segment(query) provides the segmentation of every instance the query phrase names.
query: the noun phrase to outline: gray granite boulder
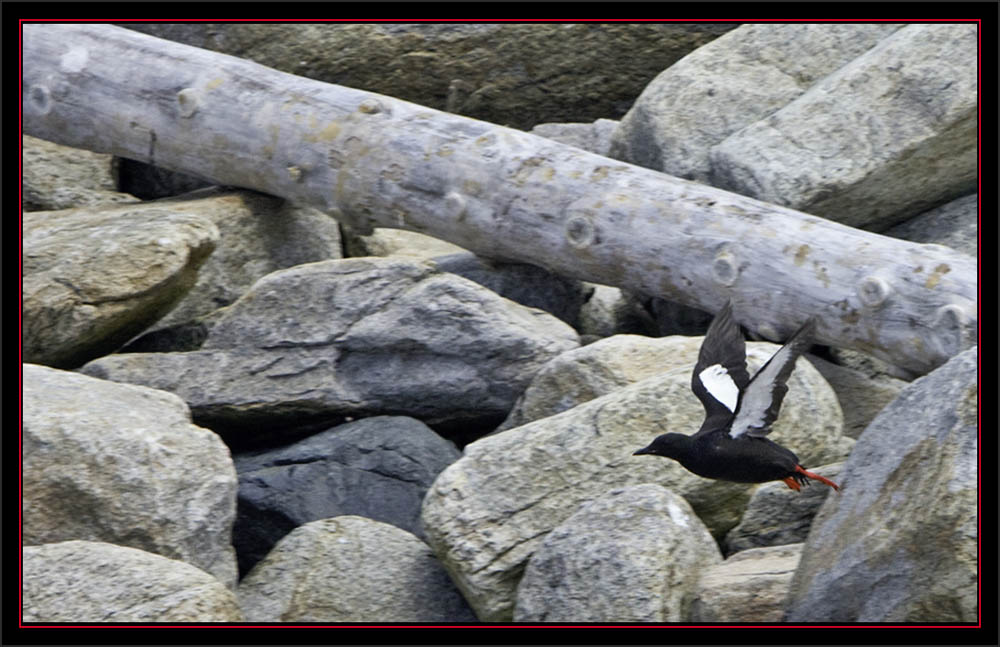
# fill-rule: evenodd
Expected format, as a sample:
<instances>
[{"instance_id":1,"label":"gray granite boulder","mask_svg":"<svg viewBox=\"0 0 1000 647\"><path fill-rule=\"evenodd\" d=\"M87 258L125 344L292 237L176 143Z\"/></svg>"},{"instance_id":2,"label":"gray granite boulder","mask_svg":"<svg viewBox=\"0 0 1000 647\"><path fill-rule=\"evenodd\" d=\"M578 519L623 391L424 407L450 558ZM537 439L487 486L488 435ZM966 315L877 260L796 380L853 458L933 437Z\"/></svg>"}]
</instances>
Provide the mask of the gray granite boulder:
<instances>
[{"instance_id":1,"label":"gray granite boulder","mask_svg":"<svg viewBox=\"0 0 1000 647\"><path fill-rule=\"evenodd\" d=\"M671 460L631 454L659 434L671 431L693 433L702 423L704 411L690 389L690 366L684 366L621 388L557 414L467 444L463 457L442 471L424 500L422 522L429 542L482 620L503 621L512 618L515 589L525 566L548 532L568 518L580 505L601 496L609 489L656 482L684 497L713 534L720 536L736 524L750 495L750 486L699 478ZM796 452L807 467L843 459L852 441L841 436L841 414L833 392L814 369L801 359L789 380L789 390L771 438Z\"/></svg>"},{"instance_id":2,"label":"gray granite boulder","mask_svg":"<svg viewBox=\"0 0 1000 647\"><path fill-rule=\"evenodd\" d=\"M736 192L857 227L881 231L933 207L976 190L978 89L977 28L974 24L935 24L909 24L880 41L877 45L819 81L805 93L769 117L748 125L711 150L712 184Z\"/></svg>"},{"instance_id":3,"label":"gray granite boulder","mask_svg":"<svg viewBox=\"0 0 1000 647\"><path fill-rule=\"evenodd\" d=\"M26 622L59 623L196 623L242 622L244 618L233 593L215 578L190 564L132 548L92 541L67 541L23 547L22 620Z\"/></svg>"},{"instance_id":4,"label":"gray granite boulder","mask_svg":"<svg viewBox=\"0 0 1000 647\"><path fill-rule=\"evenodd\" d=\"M23 421L22 444L23 488L22 507L24 544L37 544L76 540L99 541L133 547L190 563L217 577L223 584L234 586L237 572L230 536L236 507L236 474L227 448L215 433L192 424L187 406L175 395L140 386L117 384L74 373L27 364L23 366Z\"/></svg>"},{"instance_id":5,"label":"gray granite boulder","mask_svg":"<svg viewBox=\"0 0 1000 647\"><path fill-rule=\"evenodd\" d=\"M613 490L582 506L569 518L550 532L532 556L518 587L513 620L520 622L675 622L685 620L701 570L722 560L712 537L684 499L659 485L644 484Z\"/></svg>"},{"instance_id":6,"label":"gray granite boulder","mask_svg":"<svg viewBox=\"0 0 1000 647\"><path fill-rule=\"evenodd\" d=\"M461 455L455 446L413 418L378 416L341 425L281 448L237 454L233 460L240 480L234 540L241 572L245 572L266 555L277 541L298 526L311 521L343 515L356 515L392 524L419 537L423 535L419 519L422 499L438 473Z\"/></svg>"},{"instance_id":7,"label":"gray granite boulder","mask_svg":"<svg viewBox=\"0 0 1000 647\"><path fill-rule=\"evenodd\" d=\"M183 353L136 353L106 357L84 366L84 373L116 381L138 383L179 394L198 417L236 429L248 429L260 422L295 424L309 419L388 414L410 415L431 424L498 422L541 365L559 353L579 346L577 334L568 326L545 312L520 306L464 278L436 271L432 264L404 259L368 257L311 263L272 273L261 279L225 313L212 328L201 350Z\"/></svg>"},{"instance_id":8,"label":"gray granite boulder","mask_svg":"<svg viewBox=\"0 0 1000 647\"><path fill-rule=\"evenodd\" d=\"M976 622L978 613L977 447L978 408L976 347L955 357L931 373L913 382L870 424L857 443L840 476L841 495L828 497L815 520L792 584L786 620L796 622Z\"/></svg>"},{"instance_id":9,"label":"gray granite boulder","mask_svg":"<svg viewBox=\"0 0 1000 647\"><path fill-rule=\"evenodd\" d=\"M23 360L63 368L74 368L118 348L166 314L194 285L200 267L215 248L220 234L214 224L203 218L174 207L144 204L138 205L99 206L61 211L37 211L23 214L22 228L23 260Z\"/></svg>"},{"instance_id":10,"label":"gray granite boulder","mask_svg":"<svg viewBox=\"0 0 1000 647\"><path fill-rule=\"evenodd\" d=\"M340 516L335 518L315 521L301 526L278 543L265 560L258 564L240 584L238 594L241 606L249 622L475 622L475 617L444 570L424 543L412 535L396 527L369 519L353 516Z\"/></svg>"},{"instance_id":11,"label":"gray granite boulder","mask_svg":"<svg viewBox=\"0 0 1000 647\"><path fill-rule=\"evenodd\" d=\"M622 120L612 139L611 157L689 179L711 184L712 171L709 156L711 148L742 128L768 116L802 94L814 83L865 52L901 26L893 24L750 24L741 26L696 50L662 72L645 89Z\"/></svg>"}]
</instances>

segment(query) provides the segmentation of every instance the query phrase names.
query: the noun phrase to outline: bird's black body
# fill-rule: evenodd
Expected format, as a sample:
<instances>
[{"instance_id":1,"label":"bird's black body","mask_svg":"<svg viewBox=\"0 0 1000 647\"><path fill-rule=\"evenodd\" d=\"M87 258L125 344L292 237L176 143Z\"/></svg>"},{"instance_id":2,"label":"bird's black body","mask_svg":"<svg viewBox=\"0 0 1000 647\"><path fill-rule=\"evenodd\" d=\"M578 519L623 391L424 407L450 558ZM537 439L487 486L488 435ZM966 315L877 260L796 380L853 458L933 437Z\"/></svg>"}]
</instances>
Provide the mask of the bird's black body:
<instances>
[{"instance_id":1,"label":"bird's black body","mask_svg":"<svg viewBox=\"0 0 1000 647\"><path fill-rule=\"evenodd\" d=\"M731 439L724 429L718 432L691 436L677 433L665 434L659 437L647 448L640 450L635 454L654 454L674 459L690 471L702 477L748 483L756 483L783 479L795 474L795 469L799 462L797 456L789 450L765 438Z\"/></svg>"},{"instance_id":2,"label":"bird's black body","mask_svg":"<svg viewBox=\"0 0 1000 647\"><path fill-rule=\"evenodd\" d=\"M731 304L727 303L713 321L702 345L692 377L692 389L705 408L706 418L699 431L691 436L678 433L667 433L656 438L648 447L638 450L635 454L652 454L674 459L691 472L706 478L748 483L782 480L796 491L811 478L837 488L833 482L805 470L793 452L765 438L778 414L787 389L786 382L798 357L809 344L815 325L815 319L809 319L751 379L745 366L745 342L733 317Z\"/></svg>"}]
</instances>

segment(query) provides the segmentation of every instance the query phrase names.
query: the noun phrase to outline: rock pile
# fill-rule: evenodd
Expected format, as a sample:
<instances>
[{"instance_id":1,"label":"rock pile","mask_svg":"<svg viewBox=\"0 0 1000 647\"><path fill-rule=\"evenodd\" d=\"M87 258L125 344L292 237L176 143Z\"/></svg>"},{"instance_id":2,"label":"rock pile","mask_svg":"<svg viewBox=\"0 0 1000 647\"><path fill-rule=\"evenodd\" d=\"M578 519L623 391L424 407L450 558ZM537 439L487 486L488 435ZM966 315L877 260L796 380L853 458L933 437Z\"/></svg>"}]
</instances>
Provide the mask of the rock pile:
<instances>
[{"instance_id":1,"label":"rock pile","mask_svg":"<svg viewBox=\"0 0 1000 647\"><path fill-rule=\"evenodd\" d=\"M25 138L23 241L23 620L27 622L410 622L464 624L508 622L965 622L977 619L977 348L912 382L847 367L835 349L799 359L773 437L843 489L787 490L782 483L747 485L701 479L668 460L639 460L630 454L664 431L694 432L704 415L688 384L702 338L659 333L699 327L702 316L608 286L591 286L529 266L498 263L415 233L351 232L325 214L245 190L217 187L146 202L116 191L108 173L112 160ZM975 254L976 29L967 25L742 25L696 50L657 76L622 121L539 126L536 133L859 226ZM751 373L778 347L749 341ZM468 33L471 40L497 37L493 27ZM423 36L460 39L460 31Z\"/></svg>"}]
</instances>

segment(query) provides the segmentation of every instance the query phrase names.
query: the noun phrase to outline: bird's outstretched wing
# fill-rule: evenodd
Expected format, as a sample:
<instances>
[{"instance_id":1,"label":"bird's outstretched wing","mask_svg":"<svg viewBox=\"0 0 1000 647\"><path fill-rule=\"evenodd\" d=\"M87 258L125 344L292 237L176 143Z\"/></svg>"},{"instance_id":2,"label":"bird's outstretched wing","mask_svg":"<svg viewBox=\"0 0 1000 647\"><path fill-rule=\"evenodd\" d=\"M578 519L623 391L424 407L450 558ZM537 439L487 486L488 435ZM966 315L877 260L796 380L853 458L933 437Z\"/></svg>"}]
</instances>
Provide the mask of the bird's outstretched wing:
<instances>
[{"instance_id":1,"label":"bird's outstretched wing","mask_svg":"<svg viewBox=\"0 0 1000 647\"><path fill-rule=\"evenodd\" d=\"M729 432L730 436L736 438L745 434L754 437L762 437L771 432L771 426L777 417L784 397L787 391L786 383L800 354L811 345L816 323L815 317L811 317L787 341L752 378L746 388L742 389L734 419Z\"/></svg>"},{"instance_id":2,"label":"bird's outstretched wing","mask_svg":"<svg viewBox=\"0 0 1000 647\"><path fill-rule=\"evenodd\" d=\"M706 423L703 428L727 423L737 410L740 395L751 380L746 368L745 341L733 316L731 302L727 302L711 323L700 349L698 359L692 374L691 388L706 410Z\"/></svg>"}]
</instances>

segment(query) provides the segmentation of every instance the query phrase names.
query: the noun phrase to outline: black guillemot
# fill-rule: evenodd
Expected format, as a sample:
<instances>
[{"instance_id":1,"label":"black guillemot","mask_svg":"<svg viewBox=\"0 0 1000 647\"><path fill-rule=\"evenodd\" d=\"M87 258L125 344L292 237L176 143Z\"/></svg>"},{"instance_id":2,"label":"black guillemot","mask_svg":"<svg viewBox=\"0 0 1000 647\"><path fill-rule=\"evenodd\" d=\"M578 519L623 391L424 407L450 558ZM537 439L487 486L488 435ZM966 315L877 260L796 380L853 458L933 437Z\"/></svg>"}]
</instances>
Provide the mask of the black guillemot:
<instances>
[{"instance_id":1,"label":"black guillemot","mask_svg":"<svg viewBox=\"0 0 1000 647\"><path fill-rule=\"evenodd\" d=\"M839 491L839 486L830 480L806 470L793 452L767 439L787 389L786 383L798 357L810 344L816 323L815 317L808 319L751 379L746 368L745 341L733 316L731 302L727 302L712 322L702 344L692 376L692 390L705 407L706 417L698 432L690 436L678 433L669 433L658 436L649 446L637 451L633 455L650 454L674 459L690 472L706 478L754 484L779 479L797 491L812 478Z\"/></svg>"}]
</instances>

